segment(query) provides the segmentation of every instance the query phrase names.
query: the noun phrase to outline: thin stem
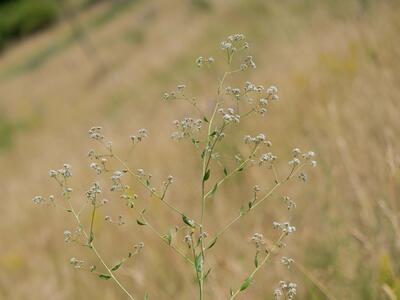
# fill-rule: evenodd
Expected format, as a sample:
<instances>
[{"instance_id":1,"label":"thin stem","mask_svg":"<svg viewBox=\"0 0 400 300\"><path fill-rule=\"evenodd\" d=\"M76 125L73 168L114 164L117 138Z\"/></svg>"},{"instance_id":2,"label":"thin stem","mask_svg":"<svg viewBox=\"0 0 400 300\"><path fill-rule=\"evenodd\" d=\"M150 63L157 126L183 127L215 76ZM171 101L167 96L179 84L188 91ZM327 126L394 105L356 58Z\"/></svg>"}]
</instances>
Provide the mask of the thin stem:
<instances>
[{"instance_id":1,"label":"thin stem","mask_svg":"<svg viewBox=\"0 0 400 300\"><path fill-rule=\"evenodd\" d=\"M279 186L288 181L296 175L298 171L299 171L307 164L305 163L301 164L297 169L291 171L290 174L285 180L276 182L274 186L269 190L269 192L256 202L249 208L247 212L241 212L223 227L216 235L213 239L210 239L213 241L219 237L224 233L234 224L239 220L247 213L253 210L259 205L272 195L273 193Z\"/></svg>"},{"instance_id":2,"label":"thin stem","mask_svg":"<svg viewBox=\"0 0 400 300\"><path fill-rule=\"evenodd\" d=\"M144 217L144 214L139 211L134 205L133 207L136 212L141 218L153 233L169 246L174 251L181 256L188 262L192 265L194 265L193 261L189 259L186 255L177 248L174 246L168 243L168 241L155 229L153 225L150 224L148 220Z\"/></svg>"},{"instance_id":3,"label":"thin stem","mask_svg":"<svg viewBox=\"0 0 400 300\"><path fill-rule=\"evenodd\" d=\"M121 163L121 164L128 172L130 174L153 195L157 198L165 205L178 214L182 216L186 215L185 214L177 208L168 202L164 199L165 195L160 195L154 191L136 174L130 169L126 162L123 161L118 155L113 153L112 155L115 159ZM193 221L198 225L199 223L194 220Z\"/></svg>"},{"instance_id":4,"label":"thin stem","mask_svg":"<svg viewBox=\"0 0 400 300\"><path fill-rule=\"evenodd\" d=\"M252 280L255 275L266 263L269 259L272 254L279 245L283 239L287 234L286 233L282 233L278 239L274 244L272 248L270 249L265 257L259 264L250 274L247 278L246 280ZM239 288L231 295L229 299L232 300L243 290L240 288Z\"/></svg>"},{"instance_id":5,"label":"thin stem","mask_svg":"<svg viewBox=\"0 0 400 300\"><path fill-rule=\"evenodd\" d=\"M238 172L248 163L258 150L259 149L259 145L257 145L250 155L249 155L247 159L245 160L240 164L231 172L229 173L223 178L218 182L216 184L213 188L206 193L205 198L208 198L215 188L217 188L221 185L228 179L236 173Z\"/></svg>"},{"instance_id":6,"label":"thin stem","mask_svg":"<svg viewBox=\"0 0 400 300\"><path fill-rule=\"evenodd\" d=\"M115 276L102 258L100 254L92 241L89 245L87 245L93 252L98 259L107 271L107 272L120 289L132 300L136 300L134 298L120 282ZM69 207L69 209L73 215L79 227L81 228L84 235L87 240L91 240L89 236L83 228L83 226L78 215L73 207L69 197L66 197Z\"/></svg>"}]
</instances>

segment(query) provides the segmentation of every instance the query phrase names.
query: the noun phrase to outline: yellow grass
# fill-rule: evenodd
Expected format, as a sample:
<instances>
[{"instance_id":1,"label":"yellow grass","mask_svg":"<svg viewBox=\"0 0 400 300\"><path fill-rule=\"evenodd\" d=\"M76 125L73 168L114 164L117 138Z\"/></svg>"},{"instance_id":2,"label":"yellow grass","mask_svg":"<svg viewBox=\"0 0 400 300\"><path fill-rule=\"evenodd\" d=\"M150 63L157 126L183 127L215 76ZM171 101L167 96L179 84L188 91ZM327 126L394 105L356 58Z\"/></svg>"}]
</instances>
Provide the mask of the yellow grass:
<instances>
[{"instance_id":1,"label":"yellow grass","mask_svg":"<svg viewBox=\"0 0 400 300\"><path fill-rule=\"evenodd\" d=\"M210 111L223 64L218 63L215 71L198 71L193 61L199 56L214 55L217 61L224 58L217 45L227 34L243 32L250 40L257 65L256 71L235 79L230 84L240 84L249 79L261 84L278 86L282 100L269 111L267 118L248 123L245 130L231 133L238 139L259 127L263 128L273 142L273 150L280 154L282 171L293 147L314 149L318 156L319 168L310 171L308 184L292 184L279 191L258 211L246 217L241 225L236 225L213 248L209 263L216 266L208 280L207 299L226 299L230 287L238 287L253 264L253 250L248 238L255 232L261 232L272 241L276 236L271 227L271 221L284 219L287 213L279 200L280 195L290 195L298 204L292 218L299 232L288 240L288 248L282 251L300 263L288 272L279 264L279 255L256 278L255 284L238 299L272 299L272 290L281 279L290 278L299 284L299 299L395 299L400 296L399 250L400 137L400 7L398 1L227 1L216 1L210 11L202 11L191 6L188 1L138 1L108 22L97 26L88 26L89 19L110 9L108 4L99 6L81 16L91 47L96 47L97 55L87 55L88 41L74 42L61 48L35 68L15 70L41 51L69 35L72 27L63 23L48 31L13 46L0 56L0 119L12 126L12 143L0 149L1 214L0 223L0 299L124 299L123 295L112 283L73 269L67 262L73 256L93 261L90 253L79 247L63 245L63 230L72 228L72 219L60 210L34 207L30 199L37 194L57 194L57 189L47 176L47 170L60 167L66 161L74 167L75 205L94 179L85 155L95 145L87 139L87 129L100 124L122 154L129 148L128 136L141 127L149 128L150 138L131 155L129 162L133 169L142 168L151 172L160 182L170 173L178 179L171 192L171 202L196 216L200 209L198 195L200 182L188 178L200 178L200 164L191 145L173 143L169 138L175 119L187 116L188 106L162 103L160 95L184 82L198 98L202 109ZM191 268L142 226L137 226L133 213L126 209L121 200L105 194L111 201L109 215L123 214L131 222L121 227L104 225L100 215L96 222L99 247L110 264L125 255L128 247L143 240L146 244L144 253L117 273L140 300L147 290L151 299L196 299L196 289ZM210 233L215 233L240 207L250 194L250 187L257 183L265 189L272 185L272 176L266 172L257 171L234 178L209 204L207 221ZM143 201L158 228L164 232L182 221L154 200ZM139 195L146 199L146 192L135 186Z\"/></svg>"}]
</instances>

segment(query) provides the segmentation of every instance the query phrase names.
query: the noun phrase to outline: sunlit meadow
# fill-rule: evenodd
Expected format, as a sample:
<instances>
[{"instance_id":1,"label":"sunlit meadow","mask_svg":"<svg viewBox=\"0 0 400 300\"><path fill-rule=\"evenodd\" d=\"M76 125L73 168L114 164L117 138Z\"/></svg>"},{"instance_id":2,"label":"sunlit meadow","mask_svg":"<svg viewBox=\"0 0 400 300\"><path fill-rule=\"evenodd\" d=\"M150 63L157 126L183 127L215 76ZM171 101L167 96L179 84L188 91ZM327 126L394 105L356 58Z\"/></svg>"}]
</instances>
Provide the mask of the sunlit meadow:
<instances>
[{"instance_id":1,"label":"sunlit meadow","mask_svg":"<svg viewBox=\"0 0 400 300\"><path fill-rule=\"evenodd\" d=\"M222 299L275 299L280 293L289 298L289 283L295 283L295 299L400 299L399 241L400 121L399 95L400 45L397 36L400 30L398 1L246 1L128 1L124 5L105 2L81 12L72 24L64 20L47 30L11 45L0 56L0 171L3 216L0 221L0 299L130 299L124 289L135 299L201 299ZM222 41L235 32L243 33L250 47L234 57L232 67ZM292 182L281 186L253 210L253 199L261 200L276 183L285 179L297 165L296 157L310 163L302 178L296 172ZM254 96L240 100L240 105L260 105L254 116L244 119L235 88L253 90ZM213 151L202 153L208 141L217 141L219 158ZM225 123L229 124L225 138L212 133ZM235 216L241 217L214 242L215 238ZM286 247L276 247L280 232L284 233ZM214 126L209 127L215 106L220 100L224 104L216 109ZM217 95L225 71L240 70L228 76ZM75 219L82 206L82 233ZM203 166L204 156L212 161L211 172ZM312 160L310 150L315 151L318 167L312 168ZM279 100L259 101L277 93ZM78 21L83 34L73 34ZM202 232L202 201L206 224ZM251 154L258 145L262 148L256 157ZM259 163L264 153L266 164ZM93 252L92 242L101 259ZM246 168L239 167L247 159Z\"/></svg>"}]
</instances>

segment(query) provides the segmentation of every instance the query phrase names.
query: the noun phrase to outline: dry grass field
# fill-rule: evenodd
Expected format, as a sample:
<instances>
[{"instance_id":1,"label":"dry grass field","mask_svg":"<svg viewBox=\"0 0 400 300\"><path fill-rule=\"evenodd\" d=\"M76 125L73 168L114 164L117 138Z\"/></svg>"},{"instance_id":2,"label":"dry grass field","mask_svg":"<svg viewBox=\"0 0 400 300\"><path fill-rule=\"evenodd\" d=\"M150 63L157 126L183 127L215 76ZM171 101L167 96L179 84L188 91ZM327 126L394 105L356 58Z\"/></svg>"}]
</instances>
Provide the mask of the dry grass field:
<instances>
[{"instance_id":1,"label":"dry grass field","mask_svg":"<svg viewBox=\"0 0 400 300\"><path fill-rule=\"evenodd\" d=\"M59 191L47 174L48 170L59 167L66 162L73 166L76 205L94 179L87 157L88 150L96 146L87 138L87 129L101 124L107 137L113 140L116 150L125 155L129 146L129 135L143 127L148 129L150 137L131 154L129 161L132 168L149 170L158 181L173 173L177 181L171 190L171 202L185 211L198 212L199 181L200 162L191 144L171 142L172 120L188 116L189 106L162 102L161 95L183 82L198 98L200 107L209 112L223 68L221 63L211 70L199 70L194 62L198 56L213 55L217 61L223 59L218 43L229 34L240 32L247 36L257 63L257 70L234 78L229 84L240 85L247 80L279 87L281 100L271 108L266 118L257 118L246 123L246 130L261 126L273 142L273 149L283 157L279 168L284 168L293 147L317 152L318 167L310 172L307 184L291 184L278 191L259 211L245 217L243 223L236 225L216 244L211 253L210 263L219 266L210 276L206 293L207 299L226 299L231 286L240 286L244 274L253 264L253 248L248 239L255 232L263 232L268 239L276 237L270 223L286 214L279 201L279 196L288 194L298 202L291 221L298 229L282 252L295 258L296 262L289 271L281 267L278 256L257 276L254 284L239 299L273 299L273 289L282 278L289 278L299 284L298 299L331 299L345 300L400 299L400 2L396 0L291 1L231 0L211 1L209 7L202 1L136 0L117 8L106 2L81 14L78 20L84 35L74 35L74 26L64 21L46 31L11 46L0 57L0 299L14 300L27 299L126 299L113 283L72 268L68 261L73 256L92 259L88 251L78 246L64 244L63 231L72 227L72 218L60 209L35 206L30 199L37 194L55 194ZM109 226L103 222L105 212L101 211L94 225L102 232L96 241L106 260L112 262L122 256L130 245L143 241L146 247L141 255L118 272L120 278L141 300L147 290L151 299L196 299L197 293L192 271L185 262L145 228L137 225L135 217L118 198L109 193L110 204L107 213L114 216L122 213L127 221L124 226ZM273 182L270 174L258 170L234 177L208 205L208 227L211 234L216 232L239 208L250 192L247 187L257 184L266 188ZM147 199L146 205L158 228L166 230L182 221L154 199ZM232 132L232 138L240 139L247 131ZM138 186L137 194L146 195Z\"/></svg>"}]
</instances>

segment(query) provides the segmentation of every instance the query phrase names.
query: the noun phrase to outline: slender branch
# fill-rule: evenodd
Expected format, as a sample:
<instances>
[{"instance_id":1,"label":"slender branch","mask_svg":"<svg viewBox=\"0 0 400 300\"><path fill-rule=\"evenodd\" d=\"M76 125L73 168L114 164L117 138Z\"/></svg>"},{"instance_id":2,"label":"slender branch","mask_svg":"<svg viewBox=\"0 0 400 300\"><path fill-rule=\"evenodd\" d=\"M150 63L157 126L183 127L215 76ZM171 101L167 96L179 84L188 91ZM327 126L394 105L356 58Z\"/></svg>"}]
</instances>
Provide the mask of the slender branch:
<instances>
[{"instance_id":1,"label":"slender branch","mask_svg":"<svg viewBox=\"0 0 400 300\"><path fill-rule=\"evenodd\" d=\"M185 214L177 208L168 202L164 199L165 195L160 195L156 192L151 189L140 177L140 176L134 173L127 164L126 162L121 159L118 155L113 153L112 155L115 159L121 163L121 164L127 171L130 174L143 186L153 195L157 198L165 205L178 214L182 216L186 215ZM199 223L192 219L193 220L195 224L199 225Z\"/></svg>"},{"instance_id":2,"label":"slender branch","mask_svg":"<svg viewBox=\"0 0 400 300\"><path fill-rule=\"evenodd\" d=\"M120 282L115 276L111 270L102 258L100 254L96 248L92 240L89 245L87 245L93 252L97 258L101 263L103 265L107 272L113 280L118 286L131 300L135 300L134 298ZM68 203L69 209L73 215L78 225L81 229L84 235L87 240L91 240L89 236L83 228L83 226L78 215L73 207L71 202L69 196L65 197Z\"/></svg>"},{"instance_id":3,"label":"slender branch","mask_svg":"<svg viewBox=\"0 0 400 300\"><path fill-rule=\"evenodd\" d=\"M228 179L236 173L242 170L244 166L248 163L258 150L259 149L259 145L257 145L250 155L249 155L247 159L245 160L240 164L231 172L229 173L223 178L213 186L213 188L206 193L205 198L208 198L211 194L215 188L217 188L221 185Z\"/></svg>"},{"instance_id":4,"label":"slender branch","mask_svg":"<svg viewBox=\"0 0 400 300\"><path fill-rule=\"evenodd\" d=\"M296 169L291 171L290 174L285 180L281 181L275 182L275 184L269 191L269 192L256 202L249 208L247 212L241 212L223 227L216 235L213 239L210 239L213 241L218 238L224 233L234 224L239 220L247 213L253 210L259 205L272 195L273 193L279 186L293 178L306 164L307 163L303 163Z\"/></svg>"},{"instance_id":5,"label":"slender branch","mask_svg":"<svg viewBox=\"0 0 400 300\"><path fill-rule=\"evenodd\" d=\"M158 237L164 242L173 250L178 254L183 257L186 261L193 265L194 265L193 261L189 259L186 255L177 248L168 242L155 228L144 216L144 214L139 211L136 207L137 206L133 206L136 212L141 218L153 233Z\"/></svg>"},{"instance_id":6,"label":"slender branch","mask_svg":"<svg viewBox=\"0 0 400 300\"><path fill-rule=\"evenodd\" d=\"M251 281L255 275L266 263L269 259L272 254L279 245L283 239L287 234L286 233L282 233L279 238L274 244L272 248L270 249L265 257L259 264L250 274L246 279L247 281ZM242 291L243 291L243 288L242 287L238 289L233 293L232 293L229 299L232 300Z\"/></svg>"}]
</instances>

